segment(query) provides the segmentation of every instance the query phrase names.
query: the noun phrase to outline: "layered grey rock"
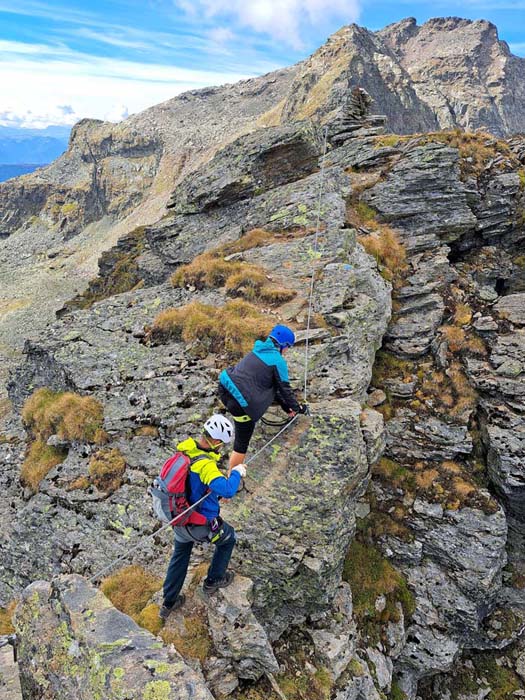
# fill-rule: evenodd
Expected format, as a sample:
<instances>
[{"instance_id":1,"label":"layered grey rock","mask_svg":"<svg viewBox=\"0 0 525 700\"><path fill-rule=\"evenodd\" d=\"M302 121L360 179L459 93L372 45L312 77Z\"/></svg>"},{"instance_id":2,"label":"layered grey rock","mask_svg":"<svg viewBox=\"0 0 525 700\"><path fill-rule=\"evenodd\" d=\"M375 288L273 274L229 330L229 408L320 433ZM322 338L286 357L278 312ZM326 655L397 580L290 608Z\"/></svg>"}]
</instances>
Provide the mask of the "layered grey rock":
<instances>
[{"instance_id":1,"label":"layered grey rock","mask_svg":"<svg viewBox=\"0 0 525 700\"><path fill-rule=\"evenodd\" d=\"M167 649L151 634L137 625L128 617L114 608L101 592L78 576L64 576L50 584L42 581L37 581L24 590L16 615L15 622L19 643L19 661L24 697L38 697L44 700L54 700L59 697L64 700L94 700L102 697L111 700L133 700L138 697L149 698L214 700L202 676L186 664L182 658L173 648Z\"/></svg>"},{"instance_id":2,"label":"layered grey rock","mask_svg":"<svg viewBox=\"0 0 525 700\"><path fill-rule=\"evenodd\" d=\"M230 587L218 591L218 595L209 598L207 608L210 631L216 648L222 657L231 662L238 677L255 680L265 673L277 673L279 666L265 632L253 613L251 608L253 596L253 582L243 577L237 577L235 583Z\"/></svg>"}]
</instances>

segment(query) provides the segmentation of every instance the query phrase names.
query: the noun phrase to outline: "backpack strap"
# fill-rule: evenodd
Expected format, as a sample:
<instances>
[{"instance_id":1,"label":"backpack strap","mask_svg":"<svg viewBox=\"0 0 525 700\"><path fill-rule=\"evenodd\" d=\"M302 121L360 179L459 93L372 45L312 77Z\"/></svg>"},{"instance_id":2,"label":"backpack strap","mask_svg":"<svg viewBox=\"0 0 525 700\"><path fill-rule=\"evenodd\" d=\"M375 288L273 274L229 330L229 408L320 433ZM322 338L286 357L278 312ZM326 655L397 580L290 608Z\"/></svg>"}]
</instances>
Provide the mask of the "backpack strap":
<instances>
[{"instance_id":1,"label":"backpack strap","mask_svg":"<svg viewBox=\"0 0 525 700\"><path fill-rule=\"evenodd\" d=\"M215 461L206 454L197 455L197 456L193 458L190 458L190 466L203 459L208 459L213 461Z\"/></svg>"},{"instance_id":2,"label":"backpack strap","mask_svg":"<svg viewBox=\"0 0 525 700\"><path fill-rule=\"evenodd\" d=\"M188 475L191 468L191 466L197 462L201 460L205 459L213 461L207 454L200 454L193 458L190 458L190 466L189 464L190 470L188 471ZM189 502L190 500L189 483L189 479L187 482L187 496ZM210 493L211 490L208 486L206 493Z\"/></svg>"}]
</instances>

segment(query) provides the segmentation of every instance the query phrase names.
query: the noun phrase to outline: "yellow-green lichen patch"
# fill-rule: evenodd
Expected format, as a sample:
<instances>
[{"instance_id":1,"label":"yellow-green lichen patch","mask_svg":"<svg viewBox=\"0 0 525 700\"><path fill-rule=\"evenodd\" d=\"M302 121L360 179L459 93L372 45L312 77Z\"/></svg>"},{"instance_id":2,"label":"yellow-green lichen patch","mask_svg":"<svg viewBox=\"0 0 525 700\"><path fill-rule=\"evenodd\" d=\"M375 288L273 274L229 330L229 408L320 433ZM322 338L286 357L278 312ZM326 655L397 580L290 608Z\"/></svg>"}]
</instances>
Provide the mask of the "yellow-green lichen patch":
<instances>
[{"instance_id":1,"label":"yellow-green lichen patch","mask_svg":"<svg viewBox=\"0 0 525 700\"><path fill-rule=\"evenodd\" d=\"M171 690L171 686L169 682L165 680L150 681L146 686L143 693L143 700L168 700L172 697Z\"/></svg>"}]
</instances>

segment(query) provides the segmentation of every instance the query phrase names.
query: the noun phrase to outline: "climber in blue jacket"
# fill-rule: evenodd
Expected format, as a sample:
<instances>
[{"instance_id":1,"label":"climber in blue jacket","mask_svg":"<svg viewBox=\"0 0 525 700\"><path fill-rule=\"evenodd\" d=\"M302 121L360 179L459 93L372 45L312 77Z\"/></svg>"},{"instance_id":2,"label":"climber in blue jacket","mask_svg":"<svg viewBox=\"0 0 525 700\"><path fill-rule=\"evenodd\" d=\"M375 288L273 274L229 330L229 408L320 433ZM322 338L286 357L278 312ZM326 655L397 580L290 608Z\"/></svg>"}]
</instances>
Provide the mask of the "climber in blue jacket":
<instances>
[{"instance_id":1,"label":"climber in blue jacket","mask_svg":"<svg viewBox=\"0 0 525 700\"><path fill-rule=\"evenodd\" d=\"M243 463L256 423L275 400L292 419L297 413L307 413L307 406L299 404L289 384L288 367L283 355L295 342L295 335L291 329L283 325L276 325L265 341L256 341L252 351L243 358L234 366L222 371L219 378L219 397L234 419L235 429L234 448L230 456L229 467L230 471L236 466Z\"/></svg>"}]
</instances>

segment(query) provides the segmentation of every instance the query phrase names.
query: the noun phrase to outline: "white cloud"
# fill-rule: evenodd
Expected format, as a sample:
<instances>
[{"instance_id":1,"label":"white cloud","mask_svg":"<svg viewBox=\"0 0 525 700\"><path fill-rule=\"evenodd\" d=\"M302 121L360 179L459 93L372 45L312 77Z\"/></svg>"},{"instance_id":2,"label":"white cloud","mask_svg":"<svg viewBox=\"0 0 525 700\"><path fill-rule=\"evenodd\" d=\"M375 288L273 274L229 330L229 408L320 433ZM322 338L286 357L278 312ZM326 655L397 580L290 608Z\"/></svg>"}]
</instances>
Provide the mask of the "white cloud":
<instances>
[{"instance_id":1,"label":"white cloud","mask_svg":"<svg viewBox=\"0 0 525 700\"><path fill-rule=\"evenodd\" d=\"M83 38L93 41L120 48L126 48L138 50L146 50L152 47L152 43L135 38L128 38L124 32L110 32L98 31L86 28L82 28L73 30L74 34Z\"/></svg>"},{"instance_id":2,"label":"white cloud","mask_svg":"<svg viewBox=\"0 0 525 700\"><path fill-rule=\"evenodd\" d=\"M118 60L79 53L62 46L29 45L16 42L1 42L0 47L0 70L2 77L2 105L4 113L0 119L3 124L43 127L49 124L71 124L83 117L117 120L170 98L186 90L233 82L253 75L252 71L236 72L190 69L170 65L141 63L133 61Z\"/></svg>"},{"instance_id":3,"label":"white cloud","mask_svg":"<svg viewBox=\"0 0 525 700\"><path fill-rule=\"evenodd\" d=\"M129 111L126 105L116 104L105 114L104 119L113 122L117 122L121 121L125 119L129 116Z\"/></svg>"},{"instance_id":4,"label":"white cloud","mask_svg":"<svg viewBox=\"0 0 525 700\"><path fill-rule=\"evenodd\" d=\"M216 27L209 32L208 35L211 41L219 45L223 45L232 41L235 37L234 33L229 28L223 27Z\"/></svg>"},{"instance_id":5,"label":"white cloud","mask_svg":"<svg viewBox=\"0 0 525 700\"><path fill-rule=\"evenodd\" d=\"M240 27L250 29L258 33L268 34L296 48L302 48L304 35L311 27L328 26L331 21L338 20L345 24L355 21L359 17L360 0L214 0L175 0L176 4L190 15L196 16L201 12L207 19L224 18L232 20Z\"/></svg>"}]
</instances>

